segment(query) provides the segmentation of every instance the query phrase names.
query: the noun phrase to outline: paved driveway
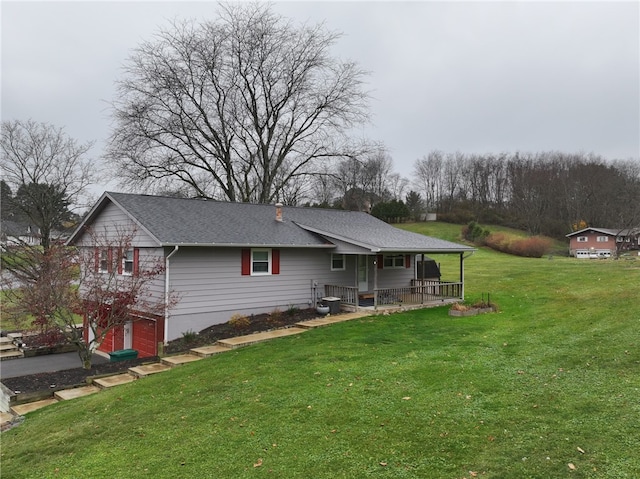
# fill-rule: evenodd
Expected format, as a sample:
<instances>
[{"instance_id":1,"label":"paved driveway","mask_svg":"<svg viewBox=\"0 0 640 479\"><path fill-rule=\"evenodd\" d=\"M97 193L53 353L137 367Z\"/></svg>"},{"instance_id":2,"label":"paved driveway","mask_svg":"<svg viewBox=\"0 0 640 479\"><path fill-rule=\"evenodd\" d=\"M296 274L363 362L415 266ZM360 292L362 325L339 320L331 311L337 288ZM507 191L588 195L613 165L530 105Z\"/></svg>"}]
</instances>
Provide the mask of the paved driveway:
<instances>
[{"instance_id":1,"label":"paved driveway","mask_svg":"<svg viewBox=\"0 0 640 479\"><path fill-rule=\"evenodd\" d=\"M0 379L27 375L45 372L52 372L82 367L82 363L76 352L56 354L1 361L0 364ZM108 363L109 359L94 353L92 360L93 364Z\"/></svg>"}]
</instances>

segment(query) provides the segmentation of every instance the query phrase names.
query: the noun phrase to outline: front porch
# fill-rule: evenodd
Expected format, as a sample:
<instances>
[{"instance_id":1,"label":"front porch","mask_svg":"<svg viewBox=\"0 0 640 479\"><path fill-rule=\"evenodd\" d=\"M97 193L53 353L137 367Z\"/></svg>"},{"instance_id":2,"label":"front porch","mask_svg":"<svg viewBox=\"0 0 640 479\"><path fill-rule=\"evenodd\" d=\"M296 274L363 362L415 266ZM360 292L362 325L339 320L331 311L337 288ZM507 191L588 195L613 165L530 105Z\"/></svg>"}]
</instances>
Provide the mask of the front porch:
<instances>
[{"instance_id":1,"label":"front porch","mask_svg":"<svg viewBox=\"0 0 640 479\"><path fill-rule=\"evenodd\" d=\"M409 308L429 307L463 300L463 283L413 279L410 286L387 288L376 288L371 292L362 293L355 287L325 284L325 296L340 298L342 304L355 310L368 309L376 310L389 307L393 309L398 307Z\"/></svg>"}]
</instances>

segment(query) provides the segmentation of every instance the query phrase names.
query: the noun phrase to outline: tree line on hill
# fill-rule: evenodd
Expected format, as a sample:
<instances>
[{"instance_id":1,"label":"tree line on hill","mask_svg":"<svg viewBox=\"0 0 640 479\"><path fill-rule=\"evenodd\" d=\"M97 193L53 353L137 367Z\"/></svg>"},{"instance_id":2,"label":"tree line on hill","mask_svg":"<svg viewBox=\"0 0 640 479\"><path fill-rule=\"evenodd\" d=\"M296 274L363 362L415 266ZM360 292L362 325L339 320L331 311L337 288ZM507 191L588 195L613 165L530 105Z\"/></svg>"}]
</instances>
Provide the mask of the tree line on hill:
<instances>
[{"instance_id":1,"label":"tree line on hill","mask_svg":"<svg viewBox=\"0 0 640 479\"><path fill-rule=\"evenodd\" d=\"M458 223L473 221L511 226L533 233L562 238L569 232L588 226L623 229L640 226L640 162L632 160L620 160L609 162L597 155L579 153L575 154L558 152L519 153L476 155L448 154L435 151L415 162L414 166L415 180L424 196L426 208L437 213L440 219Z\"/></svg>"}]
</instances>

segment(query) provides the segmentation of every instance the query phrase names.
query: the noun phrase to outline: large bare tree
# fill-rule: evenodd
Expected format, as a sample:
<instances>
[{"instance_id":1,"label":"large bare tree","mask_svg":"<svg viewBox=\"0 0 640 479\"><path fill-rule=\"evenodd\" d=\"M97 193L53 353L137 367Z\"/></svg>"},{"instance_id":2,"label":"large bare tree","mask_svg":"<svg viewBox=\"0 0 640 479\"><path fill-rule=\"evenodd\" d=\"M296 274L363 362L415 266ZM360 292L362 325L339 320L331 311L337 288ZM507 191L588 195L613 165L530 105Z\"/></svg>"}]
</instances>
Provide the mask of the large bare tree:
<instances>
[{"instance_id":1,"label":"large bare tree","mask_svg":"<svg viewBox=\"0 0 640 479\"><path fill-rule=\"evenodd\" d=\"M218 17L212 21L176 21L137 48L126 63L124 77L118 83L118 98L113 104L115 123L108 154L118 166L116 171L124 186L131 188L175 189L177 184L187 185L191 195L226 199L232 201L269 202L280 198L291 182L314 172L316 162L341 155L346 131L368 119L368 96L363 84L366 74L356 63L337 59L331 55L331 48L341 35L327 30L323 24L294 26L290 21L274 13L267 3L221 5Z\"/></svg>"},{"instance_id":2,"label":"large bare tree","mask_svg":"<svg viewBox=\"0 0 640 479\"><path fill-rule=\"evenodd\" d=\"M10 206L24 218L40 229L42 247L46 249L50 245L52 231L66 219L69 208L75 206L86 206L83 197L89 185L95 181L98 171L87 155L93 144L92 142L82 144L69 137L63 129L47 123L41 123L31 120L23 121L2 121L0 140L0 165L3 171L3 180L16 194Z\"/></svg>"}]
</instances>

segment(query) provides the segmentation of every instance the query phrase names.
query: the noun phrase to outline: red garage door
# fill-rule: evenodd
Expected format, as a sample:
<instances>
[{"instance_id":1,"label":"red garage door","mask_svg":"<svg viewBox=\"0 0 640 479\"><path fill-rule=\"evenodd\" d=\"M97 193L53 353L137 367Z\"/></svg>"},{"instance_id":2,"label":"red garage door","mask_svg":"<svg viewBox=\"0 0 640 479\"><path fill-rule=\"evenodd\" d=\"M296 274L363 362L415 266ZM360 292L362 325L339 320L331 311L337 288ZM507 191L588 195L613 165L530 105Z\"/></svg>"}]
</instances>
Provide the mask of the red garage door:
<instances>
[{"instance_id":1,"label":"red garage door","mask_svg":"<svg viewBox=\"0 0 640 479\"><path fill-rule=\"evenodd\" d=\"M148 357L157 355L156 346L157 348L156 326L156 322L151 320L143 319L133 320L132 348L138 351L138 357Z\"/></svg>"},{"instance_id":2,"label":"red garage door","mask_svg":"<svg viewBox=\"0 0 640 479\"><path fill-rule=\"evenodd\" d=\"M118 326L107 332L104 339L98 349L99 350L107 353L123 349L124 345L124 330L122 326Z\"/></svg>"}]
</instances>

